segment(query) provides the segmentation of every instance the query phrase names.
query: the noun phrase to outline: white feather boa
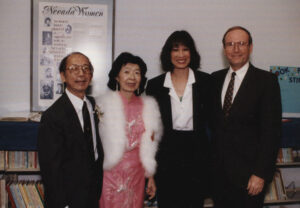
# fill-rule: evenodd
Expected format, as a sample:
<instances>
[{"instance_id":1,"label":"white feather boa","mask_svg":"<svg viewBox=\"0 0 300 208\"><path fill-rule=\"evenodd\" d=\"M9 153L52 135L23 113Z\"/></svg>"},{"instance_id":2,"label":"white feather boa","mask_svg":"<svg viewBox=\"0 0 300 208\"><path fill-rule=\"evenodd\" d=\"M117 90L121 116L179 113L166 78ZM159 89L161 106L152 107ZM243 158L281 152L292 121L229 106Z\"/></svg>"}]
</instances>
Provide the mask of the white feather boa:
<instances>
[{"instance_id":1,"label":"white feather boa","mask_svg":"<svg viewBox=\"0 0 300 208\"><path fill-rule=\"evenodd\" d=\"M127 144L126 129L126 123L122 100L118 92L109 91L104 95L97 98L96 102L103 114L101 116L99 126L99 131L104 151L104 161L103 166L104 170L109 170L119 163L123 156ZM159 108L154 98L147 96L141 96L143 103L143 114L142 116L145 128L145 131L142 136L140 146L140 158L145 171L145 176L148 177L155 175L156 165L155 157L159 142L161 139L163 129L161 119ZM152 141L151 137L154 132L154 138Z\"/></svg>"}]
</instances>

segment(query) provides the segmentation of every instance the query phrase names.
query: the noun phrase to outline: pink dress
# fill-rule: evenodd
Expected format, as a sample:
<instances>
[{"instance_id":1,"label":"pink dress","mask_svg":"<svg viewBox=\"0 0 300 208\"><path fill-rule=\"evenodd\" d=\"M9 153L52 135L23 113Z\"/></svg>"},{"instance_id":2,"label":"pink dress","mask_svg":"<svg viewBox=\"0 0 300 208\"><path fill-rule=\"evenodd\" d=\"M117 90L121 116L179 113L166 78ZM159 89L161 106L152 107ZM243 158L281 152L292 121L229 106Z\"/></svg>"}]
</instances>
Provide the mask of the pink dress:
<instances>
[{"instance_id":1,"label":"pink dress","mask_svg":"<svg viewBox=\"0 0 300 208\"><path fill-rule=\"evenodd\" d=\"M128 142L125 152L121 161L109 171L104 171L102 193L100 201L100 208L142 208L144 199L145 177L145 171L140 160L139 151L141 137L144 131L145 131L144 124L142 117L143 103L141 98L135 96L129 101L121 95L125 112L126 124L126 131Z\"/></svg>"}]
</instances>

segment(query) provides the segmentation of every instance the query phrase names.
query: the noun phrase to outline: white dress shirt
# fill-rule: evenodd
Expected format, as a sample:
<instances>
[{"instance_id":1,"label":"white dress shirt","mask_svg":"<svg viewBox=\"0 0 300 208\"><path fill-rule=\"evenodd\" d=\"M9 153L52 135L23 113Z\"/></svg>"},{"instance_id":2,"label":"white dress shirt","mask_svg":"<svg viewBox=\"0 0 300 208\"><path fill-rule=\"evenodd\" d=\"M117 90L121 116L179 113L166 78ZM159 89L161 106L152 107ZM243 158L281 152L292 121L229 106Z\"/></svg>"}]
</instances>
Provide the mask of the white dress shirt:
<instances>
[{"instance_id":1,"label":"white dress shirt","mask_svg":"<svg viewBox=\"0 0 300 208\"><path fill-rule=\"evenodd\" d=\"M83 100L78 97L74 95L67 89L66 88L66 93L71 102L74 107L78 117L83 131L84 131L84 124L82 110L84 102L85 101L86 101L88 110L90 115L91 124L92 128L93 146L95 158L96 161L98 158L98 154L96 146L96 134L94 118L92 105L85 95Z\"/></svg>"},{"instance_id":2,"label":"white dress shirt","mask_svg":"<svg viewBox=\"0 0 300 208\"><path fill-rule=\"evenodd\" d=\"M195 78L193 70L189 69L189 74L187 83L181 101L176 92L171 79L171 73L167 72L164 83L164 87L170 88L169 93L171 100L172 117L173 129L177 130L188 131L193 130L193 101L192 84L195 83Z\"/></svg>"},{"instance_id":3,"label":"white dress shirt","mask_svg":"<svg viewBox=\"0 0 300 208\"><path fill-rule=\"evenodd\" d=\"M224 82L222 90L222 106L224 105L224 101L226 92L231 78L231 74L234 72L236 73L234 85L233 95L232 100L232 104L233 102L235 97L245 76L248 70L249 66L249 62L247 62L243 67L238 70L235 71L230 67L226 76Z\"/></svg>"}]
</instances>

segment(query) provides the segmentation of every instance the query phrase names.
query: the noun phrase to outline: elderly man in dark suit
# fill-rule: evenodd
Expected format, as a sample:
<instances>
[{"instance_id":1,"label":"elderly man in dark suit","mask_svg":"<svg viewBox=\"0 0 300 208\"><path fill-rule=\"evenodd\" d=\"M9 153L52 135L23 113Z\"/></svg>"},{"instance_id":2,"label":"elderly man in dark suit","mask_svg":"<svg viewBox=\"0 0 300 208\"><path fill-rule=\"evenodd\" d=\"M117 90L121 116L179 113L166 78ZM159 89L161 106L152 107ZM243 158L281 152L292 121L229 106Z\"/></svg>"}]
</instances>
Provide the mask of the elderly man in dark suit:
<instances>
[{"instance_id":1,"label":"elderly man in dark suit","mask_svg":"<svg viewBox=\"0 0 300 208\"><path fill-rule=\"evenodd\" d=\"M86 90L90 84L93 74L93 68L88 58L80 52L74 52L63 59L59 68L62 81L66 84L66 92L50 107L45 111L42 117L38 137L38 147L39 159L42 177L45 188L45 205L49 208L98 208L99 201L102 187L102 172L103 152L97 126L99 121L95 111L95 102L93 98L85 95Z\"/></svg>"},{"instance_id":2,"label":"elderly man in dark suit","mask_svg":"<svg viewBox=\"0 0 300 208\"><path fill-rule=\"evenodd\" d=\"M224 53L231 67L212 73L216 85L214 118L213 143L214 202L216 208L262 208L267 184L272 180L275 168L275 163L279 146L281 134L281 101L279 84L275 75L255 67L248 61L253 48L251 33L246 29L239 26L228 29L223 38L223 43Z\"/></svg>"}]
</instances>

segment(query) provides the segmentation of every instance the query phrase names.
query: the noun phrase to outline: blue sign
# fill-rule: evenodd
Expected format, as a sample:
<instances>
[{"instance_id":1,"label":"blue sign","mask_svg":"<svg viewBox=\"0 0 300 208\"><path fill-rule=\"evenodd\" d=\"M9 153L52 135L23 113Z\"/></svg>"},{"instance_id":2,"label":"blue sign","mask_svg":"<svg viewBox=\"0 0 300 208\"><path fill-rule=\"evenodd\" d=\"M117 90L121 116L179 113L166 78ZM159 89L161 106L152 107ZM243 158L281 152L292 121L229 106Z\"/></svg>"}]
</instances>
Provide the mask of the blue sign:
<instances>
[{"instance_id":1,"label":"blue sign","mask_svg":"<svg viewBox=\"0 0 300 208\"><path fill-rule=\"evenodd\" d=\"M282 103L283 109L283 113L300 113L300 67L277 66L270 66L270 71L278 76L278 80L280 85L281 91Z\"/></svg>"}]
</instances>

